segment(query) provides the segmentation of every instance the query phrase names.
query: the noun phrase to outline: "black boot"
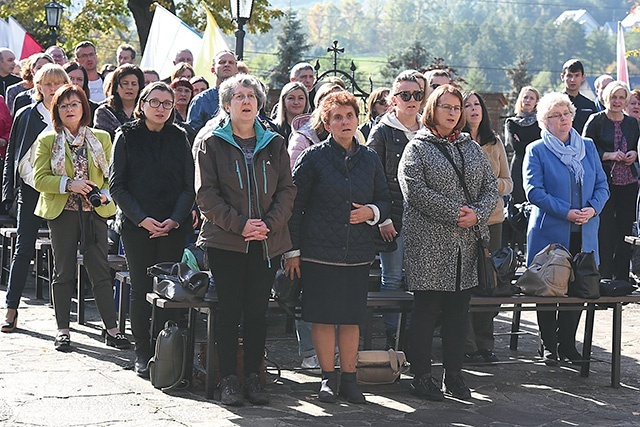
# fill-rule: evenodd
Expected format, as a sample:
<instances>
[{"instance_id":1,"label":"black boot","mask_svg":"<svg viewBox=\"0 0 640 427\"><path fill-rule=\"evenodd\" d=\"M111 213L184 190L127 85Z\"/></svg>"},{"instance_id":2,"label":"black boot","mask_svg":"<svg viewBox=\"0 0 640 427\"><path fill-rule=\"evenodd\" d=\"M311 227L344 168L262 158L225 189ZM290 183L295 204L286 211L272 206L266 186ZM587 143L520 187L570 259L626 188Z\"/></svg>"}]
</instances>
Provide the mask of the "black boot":
<instances>
[{"instance_id":1,"label":"black boot","mask_svg":"<svg viewBox=\"0 0 640 427\"><path fill-rule=\"evenodd\" d=\"M364 396L357 386L356 377L356 373L354 372L349 373L345 372L341 372L339 392L340 396L346 399L351 403L362 404L367 402Z\"/></svg>"},{"instance_id":2,"label":"black boot","mask_svg":"<svg viewBox=\"0 0 640 427\"><path fill-rule=\"evenodd\" d=\"M321 387L318 395L318 399L322 402L329 403L333 403L336 401L337 379L337 373L334 371L329 372L323 371L322 374L322 378Z\"/></svg>"}]
</instances>

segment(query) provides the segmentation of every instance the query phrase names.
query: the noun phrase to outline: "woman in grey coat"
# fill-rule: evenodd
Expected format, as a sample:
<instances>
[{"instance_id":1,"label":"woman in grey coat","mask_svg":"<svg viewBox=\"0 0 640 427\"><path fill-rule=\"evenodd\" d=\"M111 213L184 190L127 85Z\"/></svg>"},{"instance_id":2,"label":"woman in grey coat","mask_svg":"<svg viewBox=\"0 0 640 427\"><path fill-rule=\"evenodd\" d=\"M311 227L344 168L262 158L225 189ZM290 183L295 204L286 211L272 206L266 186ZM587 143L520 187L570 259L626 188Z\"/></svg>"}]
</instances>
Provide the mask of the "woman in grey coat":
<instances>
[{"instance_id":1,"label":"woman in grey coat","mask_svg":"<svg viewBox=\"0 0 640 427\"><path fill-rule=\"evenodd\" d=\"M461 374L464 350L466 319L472 287L477 286L477 238L472 228L479 227L484 237L488 236L487 220L494 209L498 194L495 176L487 159L478 145L465 133L459 133L465 124L462 94L451 85L441 85L429 97L421 119L425 126L406 147L399 165L398 177L404 198L403 226L405 233L405 263L408 289L414 292L414 303L410 333L411 369L415 376L411 386L412 393L427 400L443 400L443 392L466 400L471 394ZM442 319L443 360L444 372L442 389L431 374L431 351L434 325L440 315ZM457 173L444 152L449 156L463 175L472 200L468 202Z\"/></svg>"}]
</instances>

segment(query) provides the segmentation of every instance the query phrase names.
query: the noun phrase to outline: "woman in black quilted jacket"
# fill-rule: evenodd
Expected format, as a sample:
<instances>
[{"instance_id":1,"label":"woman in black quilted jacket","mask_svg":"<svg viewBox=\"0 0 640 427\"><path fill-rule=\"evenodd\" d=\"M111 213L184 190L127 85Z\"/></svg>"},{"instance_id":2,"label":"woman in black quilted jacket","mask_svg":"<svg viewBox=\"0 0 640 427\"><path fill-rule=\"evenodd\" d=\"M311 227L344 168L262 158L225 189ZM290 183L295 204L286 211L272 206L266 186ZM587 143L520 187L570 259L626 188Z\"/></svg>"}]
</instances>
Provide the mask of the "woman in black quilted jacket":
<instances>
[{"instance_id":1,"label":"woman in black quilted jacket","mask_svg":"<svg viewBox=\"0 0 640 427\"><path fill-rule=\"evenodd\" d=\"M359 108L355 96L346 92L328 94L319 108L321 119L330 136L327 140L308 149L299 157L293 171L293 179L297 189L292 218L289 223L293 250L285 254L287 275L298 274L304 282L303 303L303 320L312 323L312 338L323 373L319 399L324 402L335 402L337 394L353 403L365 403L365 398L356 385L356 360L359 338L359 324L364 320L368 287L368 272L375 255L374 235L380 220L389 217L391 199L381 162L375 152L357 143L355 135L357 129ZM337 331L341 374L339 391L334 362L334 349Z\"/></svg>"}]
</instances>

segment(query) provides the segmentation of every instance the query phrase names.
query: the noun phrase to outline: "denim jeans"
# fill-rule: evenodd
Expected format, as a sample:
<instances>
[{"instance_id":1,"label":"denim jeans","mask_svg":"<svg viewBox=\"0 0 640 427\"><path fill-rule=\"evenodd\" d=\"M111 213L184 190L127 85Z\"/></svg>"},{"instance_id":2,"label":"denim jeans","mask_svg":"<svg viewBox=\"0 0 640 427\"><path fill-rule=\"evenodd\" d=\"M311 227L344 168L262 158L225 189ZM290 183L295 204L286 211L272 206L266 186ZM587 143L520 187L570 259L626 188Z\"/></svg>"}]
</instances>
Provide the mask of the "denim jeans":
<instances>
[{"instance_id":1,"label":"denim jeans","mask_svg":"<svg viewBox=\"0 0 640 427\"><path fill-rule=\"evenodd\" d=\"M312 340L312 323L306 322L302 320L296 320L295 322L297 338L298 338L298 347L299 355L303 357L310 357L316 354L314 346Z\"/></svg>"},{"instance_id":2,"label":"denim jeans","mask_svg":"<svg viewBox=\"0 0 640 427\"><path fill-rule=\"evenodd\" d=\"M31 262L35 251L35 243L37 239L39 229L42 224L42 219L34 214L35 209L40 193L26 184L22 183L20 189L17 218L17 232L16 249L11 263L6 298L6 302L7 308L17 309L24 289Z\"/></svg>"},{"instance_id":3,"label":"denim jeans","mask_svg":"<svg viewBox=\"0 0 640 427\"><path fill-rule=\"evenodd\" d=\"M396 238L397 248L394 252L381 252L380 257L382 274L381 283L381 292L396 291L402 289L403 285L404 250L403 239L403 233L402 229ZM398 323L398 314L394 313L383 313L385 329L387 331L391 330L396 331Z\"/></svg>"}]
</instances>

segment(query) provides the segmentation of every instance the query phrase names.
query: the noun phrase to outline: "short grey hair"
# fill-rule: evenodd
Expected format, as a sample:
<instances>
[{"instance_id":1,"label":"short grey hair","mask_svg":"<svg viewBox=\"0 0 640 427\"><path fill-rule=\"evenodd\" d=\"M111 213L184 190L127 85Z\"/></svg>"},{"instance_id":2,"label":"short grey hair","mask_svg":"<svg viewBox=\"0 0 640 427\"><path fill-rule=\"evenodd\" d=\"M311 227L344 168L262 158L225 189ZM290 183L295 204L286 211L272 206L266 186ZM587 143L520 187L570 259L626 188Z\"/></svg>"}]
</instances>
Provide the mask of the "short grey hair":
<instances>
[{"instance_id":1,"label":"short grey hair","mask_svg":"<svg viewBox=\"0 0 640 427\"><path fill-rule=\"evenodd\" d=\"M313 67L310 63L306 62L302 62L298 63L291 69L290 74L290 79L295 79L300 72L308 69L314 71Z\"/></svg>"},{"instance_id":2,"label":"short grey hair","mask_svg":"<svg viewBox=\"0 0 640 427\"><path fill-rule=\"evenodd\" d=\"M539 101L537 105L537 111L536 116L539 123L542 128L547 129L548 117L547 117L550 111L557 106L567 106L574 118L576 113L576 108L572 103L568 95L560 92L552 92L543 96Z\"/></svg>"},{"instance_id":3,"label":"short grey hair","mask_svg":"<svg viewBox=\"0 0 640 427\"><path fill-rule=\"evenodd\" d=\"M626 97L626 102L628 103L631 97L631 92L629 88L626 83L619 81L613 81L607 85L604 89L602 93L602 99L606 108L609 108L610 99L612 94L617 91L621 89L625 91Z\"/></svg>"},{"instance_id":4,"label":"short grey hair","mask_svg":"<svg viewBox=\"0 0 640 427\"><path fill-rule=\"evenodd\" d=\"M232 98L235 90L240 85L254 90L258 104L258 112L262 109L266 102L266 96L262 85L258 79L251 75L245 74L238 74L225 80L221 85L219 89L219 111L225 111L224 107L230 104Z\"/></svg>"}]
</instances>

